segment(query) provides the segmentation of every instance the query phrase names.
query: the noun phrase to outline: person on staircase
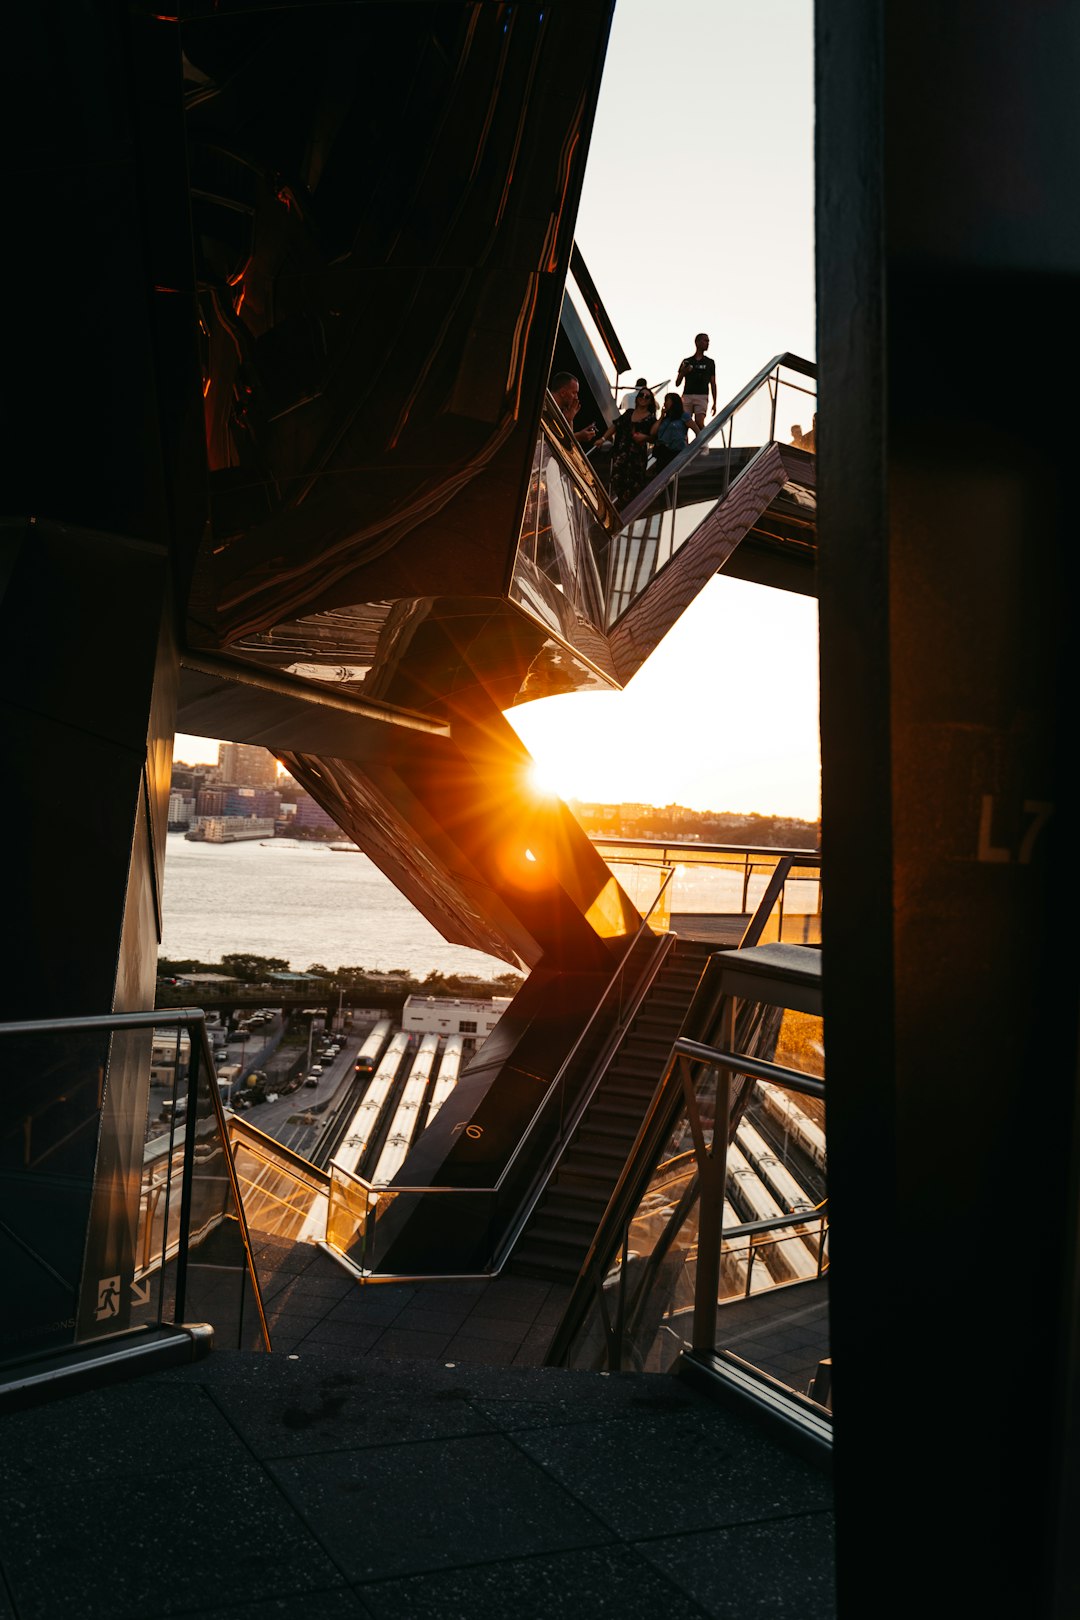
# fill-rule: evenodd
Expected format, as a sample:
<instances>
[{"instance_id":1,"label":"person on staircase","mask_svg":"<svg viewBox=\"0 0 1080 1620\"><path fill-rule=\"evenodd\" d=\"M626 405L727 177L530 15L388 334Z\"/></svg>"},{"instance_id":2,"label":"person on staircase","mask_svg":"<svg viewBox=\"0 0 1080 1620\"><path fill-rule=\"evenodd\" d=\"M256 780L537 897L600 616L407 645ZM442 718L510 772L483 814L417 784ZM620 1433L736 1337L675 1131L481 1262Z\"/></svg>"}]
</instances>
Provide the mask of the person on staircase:
<instances>
[{"instance_id":1,"label":"person on staircase","mask_svg":"<svg viewBox=\"0 0 1080 1620\"><path fill-rule=\"evenodd\" d=\"M608 429L599 442L612 438L614 443L611 471L611 493L616 506L622 507L628 504L647 483L647 464L652 445L651 432L657 421L655 401L649 388L645 386L638 391L633 407L624 411Z\"/></svg>"},{"instance_id":2,"label":"person on staircase","mask_svg":"<svg viewBox=\"0 0 1080 1620\"><path fill-rule=\"evenodd\" d=\"M709 394L711 390L712 414L717 410L717 391L714 359L706 354L710 340L707 333L698 333L695 338L695 352L681 361L675 381L676 389L685 383L682 399L683 407L692 417L695 436L704 429L708 408Z\"/></svg>"},{"instance_id":3,"label":"person on staircase","mask_svg":"<svg viewBox=\"0 0 1080 1620\"><path fill-rule=\"evenodd\" d=\"M652 470L654 476L672 462L686 448L688 431L692 423L691 414L685 408L683 399L677 392L667 392L660 417L650 431L654 445L655 463Z\"/></svg>"}]
</instances>

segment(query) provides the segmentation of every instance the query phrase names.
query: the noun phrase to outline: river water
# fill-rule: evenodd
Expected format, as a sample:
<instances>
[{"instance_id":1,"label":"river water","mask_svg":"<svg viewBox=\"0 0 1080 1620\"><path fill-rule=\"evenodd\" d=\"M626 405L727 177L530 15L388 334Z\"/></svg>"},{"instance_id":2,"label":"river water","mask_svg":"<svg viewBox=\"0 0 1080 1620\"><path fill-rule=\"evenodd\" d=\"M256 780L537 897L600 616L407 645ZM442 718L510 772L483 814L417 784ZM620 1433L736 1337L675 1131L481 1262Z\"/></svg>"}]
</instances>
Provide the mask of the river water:
<instances>
[{"instance_id":1,"label":"river water","mask_svg":"<svg viewBox=\"0 0 1080 1620\"><path fill-rule=\"evenodd\" d=\"M468 948L448 944L363 853L337 851L322 843L272 839L217 845L187 841L182 833L170 833L167 841L162 956L212 962L233 951L287 959L291 970L301 972L318 963L331 970L354 966L388 971L400 967L421 978L434 971L496 976L509 965ZM669 892L672 911L690 913L740 913L743 906L741 860L736 856L736 871L680 863ZM642 910L649 910L661 877L655 869L643 867L641 893L632 881L633 870L616 861L613 868ZM785 905L788 913L815 912L819 904L817 883L790 883ZM746 900L751 911L764 891L773 861L758 861Z\"/></svg>"},{"instance_id":2,"label":"river water","mask_svg":"<svg viewBox=\"0 0 1080 1620\"><path fill-rule=\"evenodd\" d=\"M421 978L432 971L470 973L488 977L507 971L508 965L474 950L447 943L363 853L335 851L325 844L284 839L254 840L222 845L187 841L182 832L167 835L162 956L216 962L226 953L247 952L286 959L291 971L302 972L317 963L331 969L356 966L387 971L400 967Z\"/></svg>"}]
</instances>

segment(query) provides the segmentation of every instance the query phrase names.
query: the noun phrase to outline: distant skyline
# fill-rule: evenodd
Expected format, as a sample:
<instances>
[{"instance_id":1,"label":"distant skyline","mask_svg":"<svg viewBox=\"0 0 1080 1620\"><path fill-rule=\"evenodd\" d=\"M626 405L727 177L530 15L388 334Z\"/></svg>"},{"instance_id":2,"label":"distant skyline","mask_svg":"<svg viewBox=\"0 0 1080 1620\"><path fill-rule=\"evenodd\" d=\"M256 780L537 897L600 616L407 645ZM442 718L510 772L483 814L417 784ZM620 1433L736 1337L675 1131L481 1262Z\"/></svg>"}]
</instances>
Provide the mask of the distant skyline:
<instances>
[{"instance_id":1,"label":"distant skyline","mask_svg":"<svg viewBox=\"0 0 1080 1620\"><path fill-rule=\"evenodd\" d=\"M672 376L698 330L709 331L721 406L776 353L787 350L814 359L812 0L759 0L751 7L728 0L682 0L660 13L644 0L618 0L575 235L632 364L624 382L641 373L656 382ZM814 821L820 813L816 601L716 576L622 693L569 695L520 706L507 715L551 786L565 797L616 802L681 803L693 809L786 815ZM211 748L200 757L216 760L216 744L178 735L176 756L197 763L193 748Z\"/></svg>"}]
</instances>

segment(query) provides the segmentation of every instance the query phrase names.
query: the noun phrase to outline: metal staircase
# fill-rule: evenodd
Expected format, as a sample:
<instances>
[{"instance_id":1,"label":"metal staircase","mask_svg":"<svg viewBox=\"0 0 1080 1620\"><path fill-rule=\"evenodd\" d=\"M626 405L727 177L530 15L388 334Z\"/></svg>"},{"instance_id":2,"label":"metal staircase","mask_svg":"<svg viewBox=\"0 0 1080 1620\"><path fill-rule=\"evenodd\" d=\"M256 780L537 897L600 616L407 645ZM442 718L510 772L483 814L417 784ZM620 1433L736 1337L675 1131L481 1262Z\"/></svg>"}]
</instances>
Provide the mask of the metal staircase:
<instances>
[{"instance_id":1,"label":"metal staircase","mask_svg":"<svg viewBox=\"0 0 1080 1620\"><path fill-rule=\"evenodd\" d=\"M664 963L583 1116L560 1161L543 1198L517 1243L508 1269L518 1274L553 1281L575 1281L662 1073L672 1045L679 1033L713 944L679 939Z\"/></svg>"}]
</instances>

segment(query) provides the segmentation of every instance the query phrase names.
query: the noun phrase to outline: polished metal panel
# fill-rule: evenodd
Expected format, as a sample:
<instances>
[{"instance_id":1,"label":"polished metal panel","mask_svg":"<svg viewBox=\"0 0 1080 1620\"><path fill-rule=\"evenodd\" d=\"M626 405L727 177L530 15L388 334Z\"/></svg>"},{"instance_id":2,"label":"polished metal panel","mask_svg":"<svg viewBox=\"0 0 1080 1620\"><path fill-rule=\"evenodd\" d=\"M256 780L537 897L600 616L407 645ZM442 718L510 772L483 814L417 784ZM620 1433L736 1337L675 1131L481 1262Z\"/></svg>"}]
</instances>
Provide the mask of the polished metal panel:
<instances>
[{"instance_id":1,"label":"polished metal panel","mask_svg":"<svg viewBox=\"0 0 1080 1620\"><path fill-rule=\"evenodd\" d=\"M204 385L212 532L201 552L188 634L201 645L220 646L296 616L354 603L455 592L498 594L510 572L521 500L557 326L595 89L610 16L608 0L566 6L371 5L281 8L187 17L181 24Z\"/></svg>"},{"instance_id":2,"label":"polished metal panel","mask_svg":"<svg viewBox=\"0 0 1080 1620\"><path fill-rule=\"evenodd\" d=\"M448 939L533 967L543 957L552 967L582 966L605 960L608 945L630 936L639 924L636 910L565 805L536 792L529 779L530 756L492 701L479 708L480 688L472 688L456 713L447 699L450 738L389 731L378 750L362 761L287 753L284 762L334 818Z\"/></svg>"}]
</instances>

